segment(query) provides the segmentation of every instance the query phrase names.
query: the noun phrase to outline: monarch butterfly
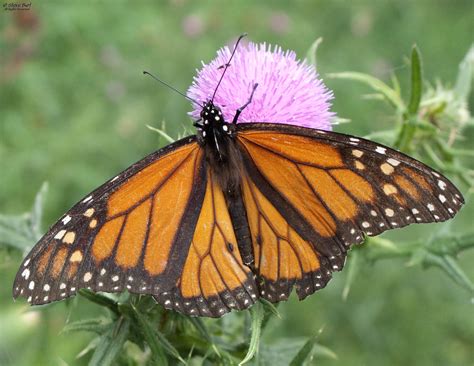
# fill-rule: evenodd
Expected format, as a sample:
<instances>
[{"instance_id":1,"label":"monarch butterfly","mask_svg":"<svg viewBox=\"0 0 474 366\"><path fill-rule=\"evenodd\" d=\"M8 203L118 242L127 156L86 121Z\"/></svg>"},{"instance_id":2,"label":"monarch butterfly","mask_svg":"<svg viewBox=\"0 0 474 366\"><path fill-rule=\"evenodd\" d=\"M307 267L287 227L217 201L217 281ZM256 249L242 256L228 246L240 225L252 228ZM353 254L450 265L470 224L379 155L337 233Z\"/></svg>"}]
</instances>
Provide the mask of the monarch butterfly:
<instances>
[{"instance_id":1,"label":"monarch butterfly","mask_svg":"<svg viewBox=\"0 0 474 366\"><path fill-rule=\"evenodd\" d=\"M13 297L25 296L31 304L43 304L73 296L81 287L97 291L150 294L163 306L191 316L219 317L233 309L247 309L260 297L275 302L286 300L294 287L300 300L326 286L333 272L342 270L350 246L362 242L365 236L377 235L389 229L402 227L414 223L440 222L452 218L464 203L462 195L448 179L416 160L389 148L361 138L331 132L285 124L257 123L237 124L240 113L251 102L256 83L247 103L237 110L231 123L225 120L220 107L214 104L214 96L232 58L232 54L211 99L203 103L196 135L182 139L151 154L108 181L73 206L40 240L23 261L15 279Z\"/></svg>"}]
</instances>

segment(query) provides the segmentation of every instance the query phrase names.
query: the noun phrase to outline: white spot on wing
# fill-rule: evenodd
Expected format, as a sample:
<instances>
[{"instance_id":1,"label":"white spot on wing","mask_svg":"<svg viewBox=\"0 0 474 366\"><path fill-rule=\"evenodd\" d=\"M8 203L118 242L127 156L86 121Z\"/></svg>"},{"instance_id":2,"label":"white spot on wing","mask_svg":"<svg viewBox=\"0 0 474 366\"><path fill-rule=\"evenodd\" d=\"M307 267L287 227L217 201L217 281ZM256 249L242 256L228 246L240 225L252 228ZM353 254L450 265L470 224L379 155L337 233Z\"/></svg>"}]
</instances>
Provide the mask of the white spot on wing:
<instances>
[{"instance_id":1,"label":"white spot on wing","mask_svg":"<svg viewBox=\"0 0 474 366\"><path fill-rule=\"evenodd\" d=\"M89 282L92 278L92 274L89 272L85 273L85 274L83 278L84 282Z\"/></svg>"},{"instance_id":2,"label":"white spot on wing","mask_svg":"<svg viewBox=\"0 0 474 366\"><path fill-rule=\"evenodd\" d=\"M397 166L401 163L397 160L392 158L388 158L390 159L387 159L387 162L393 166Z\"/></svg>"},{"instance_id":3,"label":"white spot on wing","mask_svg":"<svg viewBox=\"0 0 474 366\"><path fill-rule=\"evenodd\" d=\"M438 185L441 190L445 190L446 186L446 183L444 181L440 180L438 181Z\"/></svg>"},{"instance_id":4,"label":"white spot on wing","mask_svg":"<svg viewBox=\"0 0 474 366\"><path fill-rule=\"evenodd\" d=\"M63 225L65 225L70 222L72 218L70 217L72 216L66 215L62 220Z\"/></svg>"},{"instance_id":5,"label":"white spot on wing","mask_svg":"<svg viewBox=\"0 0 474 366\"><path fill-rule=\"evenodd\" d=\"M60 230L54 237L56 239L61 240L65 234L66 232L66 230L62 229L64 230Z\"/></svg>"}]
</instances>

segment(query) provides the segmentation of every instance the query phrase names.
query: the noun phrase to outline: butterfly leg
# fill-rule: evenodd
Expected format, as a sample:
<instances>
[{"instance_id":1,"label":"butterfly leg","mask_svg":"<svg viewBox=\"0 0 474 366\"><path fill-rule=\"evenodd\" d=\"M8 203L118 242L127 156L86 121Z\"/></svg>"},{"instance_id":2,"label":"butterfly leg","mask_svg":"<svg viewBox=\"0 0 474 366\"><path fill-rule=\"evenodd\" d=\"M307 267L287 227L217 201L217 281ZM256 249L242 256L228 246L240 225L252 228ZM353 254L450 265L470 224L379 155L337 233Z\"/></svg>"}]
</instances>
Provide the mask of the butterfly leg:
<instances>
[{"instance_id":1,"label":"butterfly leg","mask_svg":"<svg viewBox=\"0 0 474 366\"><path fill-rule=\"evenodd\" d=\"M251 102L255 91L258 85L258 83L255 83L254 85L249 99L244 105L237 109L236 113L233 119L232 124L236 124L239 117L242 112Z\"/></svg>"},{"instance_id":2,"label":"butterfly leg","mask_svg":"<svg viewBox=\"0 0 474 366\"><path fill-rule=\"evenodd\" d=\"M201 118L197 120L193 123L194 128L195 127L203 128L205 126L199 122L203 121L202 120Z\"/></svg>"}]
</instances>

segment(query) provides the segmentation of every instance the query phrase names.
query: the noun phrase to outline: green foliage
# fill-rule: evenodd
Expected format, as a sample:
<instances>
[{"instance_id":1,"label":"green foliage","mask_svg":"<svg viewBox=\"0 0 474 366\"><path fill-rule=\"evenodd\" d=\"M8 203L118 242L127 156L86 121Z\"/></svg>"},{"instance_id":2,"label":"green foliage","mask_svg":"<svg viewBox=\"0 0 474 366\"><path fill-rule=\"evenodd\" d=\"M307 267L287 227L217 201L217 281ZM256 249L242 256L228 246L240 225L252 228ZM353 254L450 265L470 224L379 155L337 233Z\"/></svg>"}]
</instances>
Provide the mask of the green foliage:
<instances>
[{"instance_id":1,"label":"green foliage","mask_svg":"<svg viewBox=\"0 0 474 366\"><path fill-rule=\"evenodd\" d=\"M37 194L31 211L22 215L4 215L0 214L0 244L8 248L13 248L25 252L32 248L35 242L42 236L41 223L43 211L44 197L47 191L47 184L45 183Z\"/></svg>"},{"instance_id":2,"label":"green foliage","mask_svg":"<svg viewBox=\"0 0 474 366\"><path fill-rule=\"evenodd\" d=\"M281 353L278 349L259 353L262 332L268 324L268 320L279 313L273 305L265 301L256 303L249 311L234 316L232 326L224 319L215 321L192 318L167 311L155 303L151 297L125 294L120 296L97 294L83 288L79 293L88 300L104 309L107 316L100 318L83 319L66 324L62 333L86 331L97 335L79 355L92 354L88 365L102 365L129 364L134 357L131 353L140 353L141 364L164 365L179 363L186 365L207 364L243 365L252 362L259 365L273 364L274 353ZM356 248L351 258L347 279L342 295L345 300L357 273L357 266L363 265L361 261L370 262L391 258L405 258L409 266L432 267L440 268L457 284L474 294L474 285L458 264L455 258L464 250L474 247L474 231L462 233L446 233L442 235L433 235L427 240L396 242L380 237L367 239L366 249ZM409 103L405 106L398 90L389 87L381 81L368 75L357 73L332 74L333 77L346 78L364 82L385 97L395 108L401 124L396 141L404 141L402 146L408 148L417 135L426 131L423 126L431 122L418 112L422 99L422 64L419 50L414 46L411 61L411 90ZM37 195L31 212L20 216L0 216L0 226L3 244L22 250L28 249L39 236L46 187L45 184ZM298 346L296 354L288 361L291 366L302 365L315 356L338 358L333 351L317 343L318 333ZM242 339L237 332L228 332L229 328L240 327L239 323L247 323L250 317L250 334ZM172 140L162 129L149 127L167 140ZM465 170L469 169L456 161L458 154L452 154L452 163ZM444 140L437 137L439 133L433 132L429 136L444 144ZM135 344L137 348L132 349L124 347L127 342ZM460 71L466 73L468 68L464 60ZM308 54L315 54L315 45ZM431 143L424 135L425 143ZM467 98L468 94L464 94L461 98ZM359 251L363 259L359 259Z\"/></svg>"},{"instance_id":3,"label":"green foliage","mask_svg":"<svg viewBox=\"0 0 474 366\"><path fill-rule=\"evenodd\" d=\"M456 174L469 188L474 187L474 172L462 160L467 152L463 150L456 150L451 147L462 135L464 127L473 122L468 110L459 111L453 108L446 108L447 102L443 95L435 96L431 90L423 96L423 76L420 50L414 45L411 55L411 71L410 98L408 104L403 101L398 80L393 78L393 88L382 81L369 75L353 72L330 74L329 77L358 81L367 85L375 91L380 99L388 101L397 116L397 126L391 130L378 132L376 137L385 136L386 143L404 151L420 155L423 162L431 158L431 165L446 174ZM468 232L443 234L437 232L428 239L395 243L387 239L379 237L366 239L367 247L362 252L365 258L374 261L384 258L403 257L408 259L408 265L419 265L425 268L437 267L444 271L454 282L466 289L474 296L474 284L463 271L455 259L462 251L474 247L474 231L468 230ZM466 108L473 77L474 60L473 55L474 46L472 46L461 63L455 89L450 90L440 85L438 89L443 91L443 94L453 95L452 103L460 108ZM356 272L357 261L353 261L348 271L348 278L343 293L343 298L347 297ZM422 105L431 105L430 112L420 111ZM465 114L468 121L456 119L461 113ZM440 121L448 121L447 125L439 125Z\"/></svg>"},{"instance_id":4,"label":"green foliage","mask_svg":"<svg viewBox=\"0 0 474 366\"><path fill-rule=\"evenodd\" d=\"M455 65L471 41L470 0L456 3L390 2L309 2L260 4L248 1L229 3L172 1L129 5L102 3L61 5L47 1L33 3L33 15L39 20L35 26L7 11L0 14L0 66L0 162L2 174L0 181L0 278L0 365L77 364L149 365L153 364L234 365L255 353L246 365L431 364L472 365L474 326L472 315L473 273L472 193L473 121L471 116L474 46L456 69ZM307 52L307 60L317 64L320 73L335 94L336 123L353 120L338 131L361 135L404 150L453 178L467 197L467 205L453 222L409 228L368 240L364 246L351 251L344 272L337 274L326 289L300 303L293 299L276 307L263 301L255 311L230 314L221 319L188 318L165 310L148 297L105 295L84 291L74 299L27 310L23 302L11 303L10 287L22 256L45 231L39 223L49 224L83 194L154 149L169 142L189 128L185 115L190 107L183 100L140 76L143 69L151 70L184 91L201 59L209 61L217 48L245 30L253 41L266 41L296 50L301 58L317 35L324 35L324 44L319 38ZM182 29L188 15L199 17L208 28L197 38L186 37ZM288 16L290 29L286 34L270 30L272 20ZM41 193L29 209L35 193L44 179L52 184L47 202ZM403 65L397 64L401 53L416 40L417 46ZM145 124L158 125L159 134L146 133ZM364 72L337 73L334 79L326 78L327 74L350 69ZM158 121L167 120L167 130ZM369 88L370 94L357 98ZM27 215L11 215L28 210Z\"/></svg>"}]
</instances>

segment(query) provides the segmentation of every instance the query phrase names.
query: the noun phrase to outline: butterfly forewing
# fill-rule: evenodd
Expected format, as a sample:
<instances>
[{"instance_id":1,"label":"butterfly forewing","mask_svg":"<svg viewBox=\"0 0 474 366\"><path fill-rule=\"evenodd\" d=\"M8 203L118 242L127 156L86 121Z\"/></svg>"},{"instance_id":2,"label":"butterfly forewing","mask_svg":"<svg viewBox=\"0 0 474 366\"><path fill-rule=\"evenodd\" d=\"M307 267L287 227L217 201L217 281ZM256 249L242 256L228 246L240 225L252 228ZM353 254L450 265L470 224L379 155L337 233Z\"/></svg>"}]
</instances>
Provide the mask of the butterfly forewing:
<instances>
[{"instance_id":1,"label":"butterfly forewing","mask_svg":"<svg viewBox=\"0 0 474 366\"><path fill-rule=\"evenodd\" d=\"M137 163L96 190L79 202L54 225L25 258L15 280L13 291L14 297L23 296L33 304L42 304L72 296L80 288L88 288L98 291L116 292L126 289L138 293L158 293L174 287L180 273L175 270L183 265L206 190L202 183L205 179L203 152L192 137L184 139L154 153Z\"/></svg>"}]
</instances>

